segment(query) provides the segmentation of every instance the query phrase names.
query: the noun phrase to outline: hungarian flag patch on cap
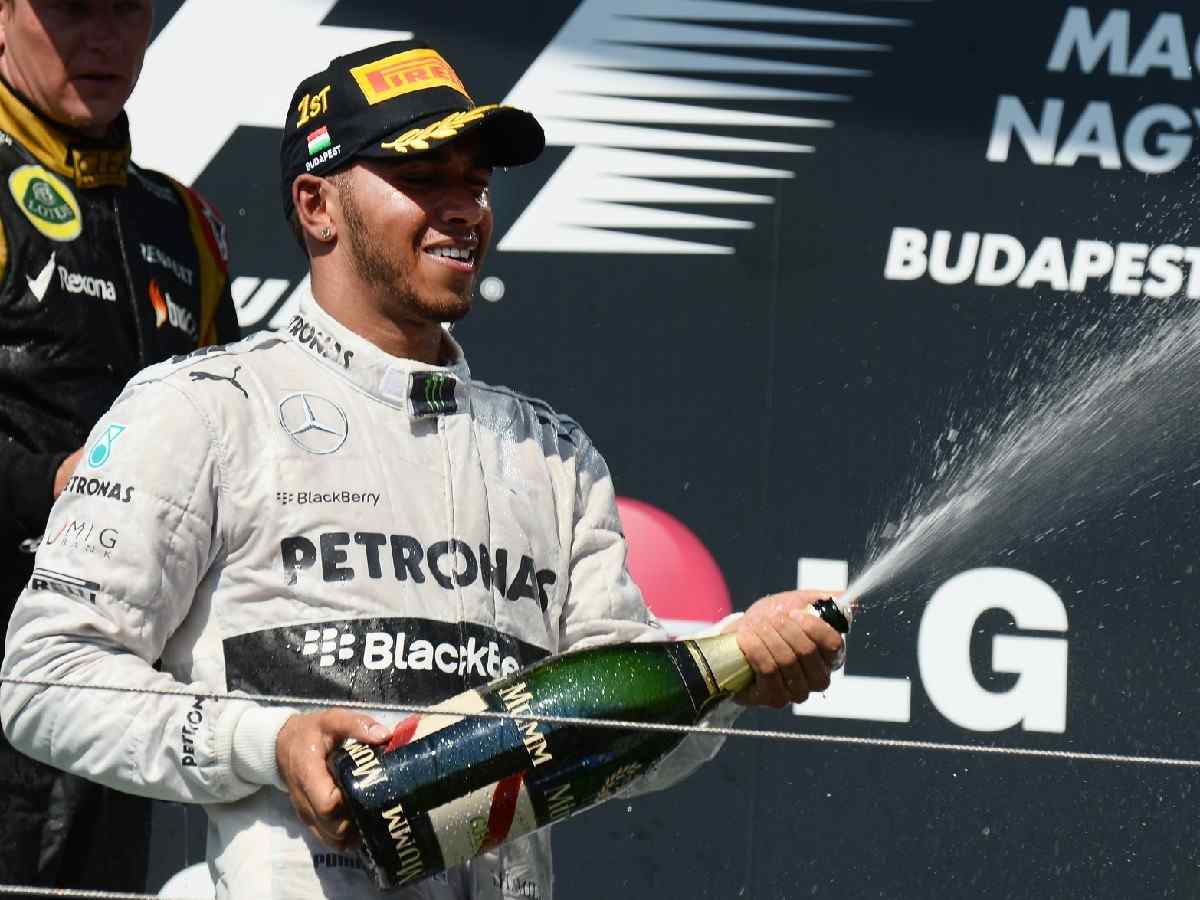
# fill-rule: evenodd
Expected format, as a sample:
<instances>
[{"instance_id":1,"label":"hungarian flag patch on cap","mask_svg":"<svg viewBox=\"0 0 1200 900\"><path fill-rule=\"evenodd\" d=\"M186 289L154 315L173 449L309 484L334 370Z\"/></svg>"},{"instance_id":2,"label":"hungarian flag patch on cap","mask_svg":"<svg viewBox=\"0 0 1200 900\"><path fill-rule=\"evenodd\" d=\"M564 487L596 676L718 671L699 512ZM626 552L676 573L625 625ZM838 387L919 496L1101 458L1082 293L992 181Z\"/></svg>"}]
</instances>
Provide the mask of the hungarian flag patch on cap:
<instances>
[{"instance_id":1,"label":"hungarian flag patch on cap","mask_svg":"<svg viewBox=\"0 0 1200 900\"><path fill-rule=\"evenodd\" d=\"M308 151L309 156L313 156L330 147L332 142L327 127L323 126L311 132L307 137Z\"/></svg>"}]
</instances>

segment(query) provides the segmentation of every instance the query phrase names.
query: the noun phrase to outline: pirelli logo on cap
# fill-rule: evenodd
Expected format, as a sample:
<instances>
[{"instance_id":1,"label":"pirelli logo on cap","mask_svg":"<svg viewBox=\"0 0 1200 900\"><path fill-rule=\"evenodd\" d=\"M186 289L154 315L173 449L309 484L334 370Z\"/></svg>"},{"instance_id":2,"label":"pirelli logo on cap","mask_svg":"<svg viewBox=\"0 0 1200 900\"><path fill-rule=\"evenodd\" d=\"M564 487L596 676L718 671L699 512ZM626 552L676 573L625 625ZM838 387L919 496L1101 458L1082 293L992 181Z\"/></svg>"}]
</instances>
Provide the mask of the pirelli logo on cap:
<instances>
[{"instance_id":1,"label":"pirelli logo on cap","mask_svg":"<svg viewBox=\"0 0 1200 900\"><path fill-rule=\"evenodd\" d=\"M464 86L450 65L435 51L428 49L416 49L392 55L380 60L352 68L351 72L369 104L373 105L407 93L437 87L450 87L470 99Z\"/></svg>"}]
</instances>

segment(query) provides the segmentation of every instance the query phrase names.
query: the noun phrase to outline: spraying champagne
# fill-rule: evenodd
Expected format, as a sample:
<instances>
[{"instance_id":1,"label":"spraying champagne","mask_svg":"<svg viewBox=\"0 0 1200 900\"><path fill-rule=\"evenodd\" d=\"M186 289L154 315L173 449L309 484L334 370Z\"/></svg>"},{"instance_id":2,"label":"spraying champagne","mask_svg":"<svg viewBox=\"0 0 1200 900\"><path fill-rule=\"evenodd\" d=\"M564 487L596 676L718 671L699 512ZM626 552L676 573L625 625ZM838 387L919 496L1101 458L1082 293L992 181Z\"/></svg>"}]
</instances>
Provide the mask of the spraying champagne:
<instances>
[{"instance_id":1,"label":"spraying champagne","mask_svg":"<svg viewBox=\"0 0 1200 900\"><path fill-rule=\"evenodd\" d=\"M349 739L329 756L329 766L362 841L360 849L378 887L386 889L405 886L462 863L480 853L597 804L621 790L682 741L684 734L539 721L539 715L693 725L718 703L748 686L755 677L733 634L669 642L617 644L593 648L549 659L477 690L465 692L398 724L389 742L380 749ZM844 635L850 628L849 614L831 600L820 600L809 609ZM471 715L482 711L507 712L522 718Z\"/></svg>"}]
</instances>

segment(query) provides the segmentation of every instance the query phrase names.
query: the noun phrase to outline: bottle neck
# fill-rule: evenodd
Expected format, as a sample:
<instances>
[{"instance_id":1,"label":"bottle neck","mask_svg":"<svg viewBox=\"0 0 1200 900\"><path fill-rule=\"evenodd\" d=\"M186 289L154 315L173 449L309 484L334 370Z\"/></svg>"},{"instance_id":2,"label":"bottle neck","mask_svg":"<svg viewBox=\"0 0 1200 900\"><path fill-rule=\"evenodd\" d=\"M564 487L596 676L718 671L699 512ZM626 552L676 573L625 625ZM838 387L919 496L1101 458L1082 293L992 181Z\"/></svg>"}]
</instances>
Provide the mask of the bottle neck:
<instances>
[{"instance_id":1,"label":"bottle neck","mask_svg":"<svg viewBox=\"0 0 1200 900\"><path fill-rule=\"evenodd\" d=\"M736 694L751 684L754 676L749 664L739 648L735 634L722 634L713 636L690 639L686 642L702 671L706 671L706 682L710 677L709 688L712 696Z\"/></svg>"}]
</instances>

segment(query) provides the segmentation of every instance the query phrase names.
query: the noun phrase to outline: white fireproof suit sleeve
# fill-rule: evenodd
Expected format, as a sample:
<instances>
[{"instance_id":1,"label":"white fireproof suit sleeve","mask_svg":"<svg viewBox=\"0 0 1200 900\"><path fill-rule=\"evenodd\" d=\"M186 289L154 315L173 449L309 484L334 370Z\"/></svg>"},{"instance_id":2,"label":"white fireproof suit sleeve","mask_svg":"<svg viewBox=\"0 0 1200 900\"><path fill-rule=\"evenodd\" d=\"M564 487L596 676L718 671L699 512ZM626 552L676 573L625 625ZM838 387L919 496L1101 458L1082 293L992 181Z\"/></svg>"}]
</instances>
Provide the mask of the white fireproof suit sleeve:
<instances>
[{"instance_id":1,"label":"white fireproof suit sleeve","mask_svg":"<svg viewBox=\"0 0 1200 900\"><path fill-rule=\"evenodd\" d=\"M211 803L241 799L265 784L278 784L273 737L289 710L262 708L250 702L201 700L192 695L224 686L182 682L152 666L187 615L204 580L218 581L219 571L210 571L222 553L218 512L221 507L223 452L210 416L170 381L154 380L130 386L93 430L74 477L53 508L31 582L19 599L8 629L3 674L37 680L118 686L134 692L5 684L0 687L0 717L11 744L32 757L119 790L166 800ZM182 697L144 693L144 689L179 690Z\"/></svg>"},{"instance_id":2,"label":"white fireproof suit sleeve","mask_svg":"<svg viewBox=\"0 0 1200 900\"><path fill-rule=\"evenodd\" d=\"M567 651L622 641L658 641L671 639L648 611L640 591L627 570L627 546L620 522L611 475L600 453L584 438L578 456L573 538L568 591L561 621L562 648ZM633 782L623 795L651 792L672 785L715 756L725 742L722 736L691 734L648 772ZM731 725L741 713L742 706L727 700L708 713L700 724L716 728Z\"/></svg>"}]
</instances>

